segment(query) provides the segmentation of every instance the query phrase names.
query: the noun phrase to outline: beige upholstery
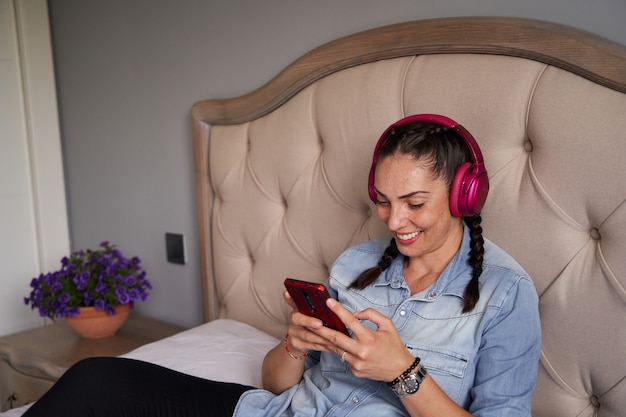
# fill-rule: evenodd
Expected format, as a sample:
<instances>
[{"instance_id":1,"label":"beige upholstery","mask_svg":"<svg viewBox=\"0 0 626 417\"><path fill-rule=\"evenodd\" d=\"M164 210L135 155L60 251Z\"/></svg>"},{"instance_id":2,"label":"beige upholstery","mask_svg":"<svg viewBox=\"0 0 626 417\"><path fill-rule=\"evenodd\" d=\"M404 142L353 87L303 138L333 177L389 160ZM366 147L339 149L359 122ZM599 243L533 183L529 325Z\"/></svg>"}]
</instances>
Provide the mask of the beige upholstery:
<instances>
[{"instance_id":1,"label":"beige upholstery","mask_svg":"<svg viewBox=\"0 0 626 417\"><path fill-rule=\"evenodd\" d=\"M349 245L387 233L374 215L366 187L372 149L380 133L391 123L406 115L425 112L445 114L464 125L476 138L484 154L492 188L483 213L484 234L514 256L530 272L539 293L544 342L539 377L533 408L534 416L617 416L626 414L626 201L626 94L542 62L518 57L486 54L411 54L352 65L306 83L280 105L249 121L212 123L201 102L194 108L199 201L205 262L207 320L217 316L245 321L278 337L284 332L286 311L281 295L284 277L323 281L334 258ZM618 46L620 67L616 71L626 71L626 48Z\"/></svg>"}]
</instances>

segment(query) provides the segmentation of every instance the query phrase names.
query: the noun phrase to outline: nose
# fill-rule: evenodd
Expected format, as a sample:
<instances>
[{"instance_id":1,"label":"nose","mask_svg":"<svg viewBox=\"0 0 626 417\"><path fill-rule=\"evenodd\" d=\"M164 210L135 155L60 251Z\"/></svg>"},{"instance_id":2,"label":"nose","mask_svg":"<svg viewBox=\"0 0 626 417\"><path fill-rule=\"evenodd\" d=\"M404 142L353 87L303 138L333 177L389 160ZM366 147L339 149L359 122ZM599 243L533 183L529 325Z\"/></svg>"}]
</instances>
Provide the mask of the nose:
<instances>
[{"instance_id":1,"label":"nose","mask_svg":"<svg viewBox=\"0 0 626 417\"><path fill-rule=\"evenodd\" d=\"M396 231L401 229L406 223L406 214L402 207L396 206L390 206L389 209L388 216L386 222L387 226L390 231Z\"/></svg>"}]
</instances>

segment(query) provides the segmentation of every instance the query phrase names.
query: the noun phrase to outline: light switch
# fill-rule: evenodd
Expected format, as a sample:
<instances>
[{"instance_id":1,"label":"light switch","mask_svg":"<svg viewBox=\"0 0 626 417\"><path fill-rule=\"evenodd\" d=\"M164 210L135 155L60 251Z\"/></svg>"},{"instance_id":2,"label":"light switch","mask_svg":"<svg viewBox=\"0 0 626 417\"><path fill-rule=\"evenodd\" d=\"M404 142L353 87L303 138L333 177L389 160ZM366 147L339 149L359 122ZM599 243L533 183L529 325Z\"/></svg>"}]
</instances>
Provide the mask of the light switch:
<instances>
[{"instance_id":1,"label":"light switch","mask_svg":"<svg viewBox=\"0 0 626 417\"><path fill-rule=\"evenodd\" d=\"M185 253L184 241L184 237L182 234L166 233L166 246L167 258L168 262L182 265L186 264Z\"/></svg>"}]
</instances>

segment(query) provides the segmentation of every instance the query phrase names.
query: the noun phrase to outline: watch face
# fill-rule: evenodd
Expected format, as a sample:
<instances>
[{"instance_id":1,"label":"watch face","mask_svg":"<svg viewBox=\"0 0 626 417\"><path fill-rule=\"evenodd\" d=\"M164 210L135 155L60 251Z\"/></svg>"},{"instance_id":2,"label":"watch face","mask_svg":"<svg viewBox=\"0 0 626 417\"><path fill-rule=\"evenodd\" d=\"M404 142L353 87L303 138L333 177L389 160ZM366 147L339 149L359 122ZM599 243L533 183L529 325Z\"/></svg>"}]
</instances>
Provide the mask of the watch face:
<instances>
[{"instance_id":1,"label":"watch face","mask_svg":"<svg viewBox=\"0 0 626 417\"><path fill-rule=\"evenodd\" d=\"M402 380L398 382L395 389L398 395L402 396L407 394L407 388L406 384L404 380Z\"/></svg>"},{"instance_id":2,"label":"watch face","mask_svg":"<svg viewBox=\"0 0 626 417\"><path fill-rule=\"evenodd\" d=\"M419 385L420 385L415 374L414 374L403 380L404 390L406 394L410 394L415 393L419 389Z\"/></svg>"},{"instance_id":3,"label":"watch face","mask_svg":"<svg viewBox=\"0 0 626 417\"><path fill-rule=\"evenodd\" d=\"M426 369L421 367L416 371L407 376L402 376L392 383L388 383L392 388L395 393L400 397L416 393L419 390L421 383L427 374Z\"/></svg>"}]
</instances>

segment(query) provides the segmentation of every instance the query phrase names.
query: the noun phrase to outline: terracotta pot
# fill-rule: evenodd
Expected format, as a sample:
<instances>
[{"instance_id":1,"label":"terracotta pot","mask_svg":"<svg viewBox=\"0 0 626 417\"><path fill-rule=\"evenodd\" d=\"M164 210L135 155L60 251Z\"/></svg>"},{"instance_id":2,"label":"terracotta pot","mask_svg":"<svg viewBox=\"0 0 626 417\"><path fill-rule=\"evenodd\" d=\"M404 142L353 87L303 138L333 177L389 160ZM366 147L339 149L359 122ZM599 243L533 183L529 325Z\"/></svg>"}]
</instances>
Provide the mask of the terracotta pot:
<instances>
[{"instance_id":1,"label":"terracotta pot","mask_svg":"<svg viewBox=\"0 0 626 417\"><path fill-rule=\"evenodd\" d=\"M65 320L70 327L83 338L92 339L96 339L105 338L114 335L125 322L130 312L130 305L126 304L115 307L116 314L112 315L108 315L104 310L96 310L95 307L80 307L80 311L78 315L73 317L65 317Z\"/></svg>"}]
</instances>

